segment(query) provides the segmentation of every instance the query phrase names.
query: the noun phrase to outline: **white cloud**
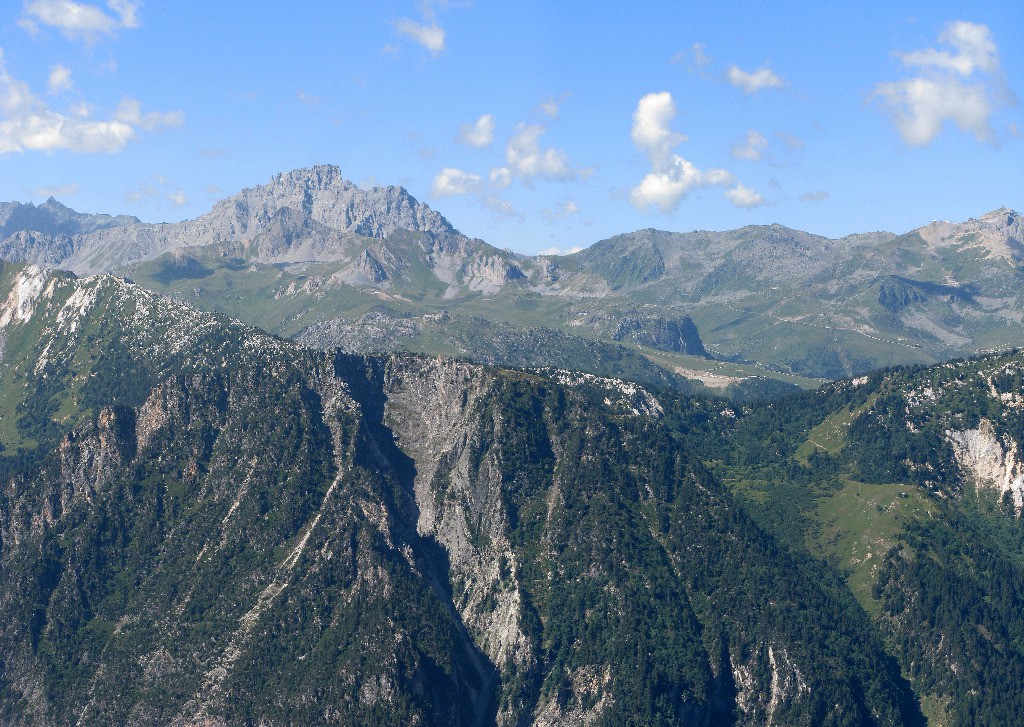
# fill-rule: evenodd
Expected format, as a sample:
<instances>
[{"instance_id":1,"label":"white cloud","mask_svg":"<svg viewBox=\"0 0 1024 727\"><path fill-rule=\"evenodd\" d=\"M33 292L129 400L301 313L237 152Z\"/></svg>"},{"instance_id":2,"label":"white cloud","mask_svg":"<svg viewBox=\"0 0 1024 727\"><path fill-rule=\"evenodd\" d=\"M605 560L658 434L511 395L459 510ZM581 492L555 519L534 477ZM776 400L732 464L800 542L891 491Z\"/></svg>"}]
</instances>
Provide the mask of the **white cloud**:
<instances>
[{"instance_id":1,"label":"white cloud","mask_svg":"<svg viewBox=\"0 0 1024 727\"><path fill-rule=\"evenodd\" d=\"M999 63L996 45L987 26L964 21L955 21L948 24L939 37L938 41L952 47L956 52L931 48L905 53L896 53L906 66L916 66L928 69L936 69L954 72L963 77L968 77L976 71L989 72L997 69Z\"/></svg>"},{"instance_id":2,"label":"white cloud","mask_svg":"<svg viewBox=\"0 0 1024 727\"><path fill-rule=\"evenodd\" d=\"M570 255L583 250L583 246L575 246L565 249L564 249L553 246L542 250L537 254L540 256L557 256Z\"/></svg>"},{"instance_id":3,"label":"white cloud","mask_svg":"<svg viewBox=\"0 0 1024 727\"><path fill-rule=\"evenodd\" d=\"M907 68L919 69L919 74L903 80L878 84L871 95L885 102L904 141L911 146L925 146L935 139L950 121L963 132L973 133L978 140L988 140L994 137L989 118L1001 101L996 89L1001 82L1000 66L996 45L987 26L956 20L947 25L937 41L953 49L928 48L907 53L896 53Z\"/></svg>"},{"instance_id":4,"label":"white cloud","mask_svg":"<svg viewBox=\"0 0 1024 727\"><path fill-rule=\"evenodd\" d=\"M172 193L167 195L167 198L171 201L175 208L179 208L188 204L189 200L182 190L179 189Z\"/></svg>"},{"instance_id":5,"label":"white cloud","mask_svg":"<svg viewBox=\"0 0 1024 727\"><path fill-rule=\"evenodd\" d=\"M51 95L56 95L62 92L73 90L73 84L71 70L60 64L52 66L47 84L48 90Z\"/></svg>"},{"instance_id":6,"label":"white cloud","mask_svg":"<svg viewBox=\"0 0 1024 727\"><path fill-rule=\"evenodd\" d=\"M460 126L458 140L463 143L478 149L483 149L489 147L492 143L494 138L495 120L493 114L484 114L474 124L464 124Z\"/></svg>"},{"instance_id":7,"label":"white cloud","mask_svg":"<svg viewBox=\"0 0 1024 727\"><path fill-rule=\"evenodd\" d=\"M395 26L399 33L409 37L415 42L431 52L435 56L443 52L446 48L444 29L432 20L429 25L418 23L408 18L401 18L395 22Z\"/></svg>"},{"instance_id":8,"label":"white cloud","mask_svg":"<svg viewBox=\"0 0 1024 727\"><path fill-rule=\"evenodd\" d=\"M512 182L513 178L511 170L505 167L492 168L489 174L489 178L491 186L496 189L502 189L508 187Z\"/></svg>"},{"instance_id":9,"label":"white cloud","mask_svg":"<svg viewBox=\"0 0 1024 727\"><path fill-rule=\"evenodd\" d=\"M454 168L444 168L433 180L431 195L436 198L470 194L478 192L482 185L482 178L478 175L470 173Z\"/></svg>"},{"instance_id":10,"label":"white cloud","mask_svg":"<svg viewBox=\"0 0 1024 727\"><path fill-rule=\"evenodd\" d=\"M539 138L547 129L542 125L527 125L521 123L516 127L517 131L509 140L506 149L506 161L509 169L528 184L534 177L555 180L573 179L575 173L570 166L568 157L563 150L551 148L544 149L540 147Z\"/></svg>"},{"instance_id":11,"label":"white cloud","mask_svg":"<svg viewBox=\"0 0 1024 727\"><path fill-rule=\"evenodd\" d=\"M707 78L707 71L714 59L707 53L705 44L697 42L693 44L688 51L682 51L677 53L670 59L670 63L675 64L686 64L690 72L695 74L702 78Z\"/></svg>"},{"instance_id":12,"label":"white cloud","mask_svg":"<svg viewBox=\"0 0 1024 727\"><path fill-rule=\"evenodd\" d=\"M697 73L702 77L706 77L706 72L714 59L706 52L706 47L701 43L694 43L691 49L693 64Z\"/></svg>"},{"instance_id":13,"label":"white cloud","mask_svg":"<svg viewBox=\"0 0 1024 727\"><path fill-rule=\"evenodd\" d=\"M745 140L734 145L731 151L733 158L755 161L762 159L768 147L769 143L767 138L755 130L748 130Z\"/></svg>"},{"instance_id":14,"label":"white cloud","mask_svg":"<svg viewBox=\"0 0 1024 727\"><path fill-rule=\"evenodd\" d=\"M108 0L106 5L114 14L110 14L95 5L67 0L25 0L20 25L34 35L41 25L56 28L66 37L91 43L96 41L102 36L115 37L119 30L139 27L137 12L140 3L128 0Z\"/></svg>"},{"instance_id":15,"label":"white cloud","mask_svg":"<svg viewBox=\"0 0 1024 727\"><path fill-rule=\"evenodd\" d=\"M555 209L546 208L542 210L542 215L548 223L552 223L556 220L563 219L579 214L580 211L578 205L572 200L566 200L555 207Z\"/></svg>"},{"instance_id":16,"label":"white cloud","mask_svg":"<svg viewBox=\"0 0 1024 727\"><path fill-rule=\"evenodd\" d=\"M676 108L670 92L649 93L641 98L634 114L631 138L637 147L647 152L655 166L670 159L672 149L680 143L687 140L686 136L674 132L669 128L669 124L676 114Z\"/></svg>"},{"instance_id":17,"label":"white cloud","mask_svg":"<svg viewBox=\"0 0 1024 727\"><path fill-rule=\"evenodd\" d=\"M559 104L552 98L541 103L539 108L547 117L554 119L558 118L559 112Z\"/></svg>"},{"instance_id":18,"label":"white cloud","mask_svg":"<svg viewBox=\"0 0 1024 727\"><path fill-rule=\"evenodd\" d=\"M828 200L830 198L830 194L824 190L819 190L821 191L809 192L800 195L799 201L804 202L815 202Z\"/></svg>"},{"instance_id":19,"label":"white cloud","mask_svg":"<svg viewBox=\"0 0 1024 727\"><path fill-rule=\"evenodd\" d=\"M781 88L785 86L785 82L769 68L763 67L751 72L744 71L734 64L727 69L727 80L733 85L741 89L745 94L749 95L767 88Z\"/></svg>"},{"instance_id":20,"label":"white cloud","mask_svg":"<svg viewBox=\"0 0 1024 727\"><path fill-rule=\"evenodd\" d=\"M184 118L181 112L156 113L142 114L139 103L127 98L119 107L113 118L106 120L92 120L87 106L75 108L70 116L52 110L32 93L27 84L12 77L7 69L0 49L0 154L29 151L45 151L50 152L62 150L85 153L115 153L137 137L138 129L150 130L163 126L175 126L183 124Z\"/></svg>"},{"instance_id":21,"label":"white cloud","mask_svg":"<svg viewBox=\"0 0 1024 727\"><path fill-rule=\"evenodd\" d=\"M734 206L742 208L751 208L763 205L765 201L761 194L755 190L747 187L738 182L734 187L726 191L725 195Z\"/></svg>"},{"instance_id":22,"label":"white cloud","mask_svg":"<svg viewBox=\"0 0 1024 727\"><path fill-rule=\"evenodd\" d=\"M506 218L511 218L521 216L512 203L495 195L488 195L479 199L482 205L496 216Z\"/></svg>"},{"instance_id":23,"label":"white cloud","mask_svg":"<svg viewBox=\"0 0 1024 727\"><path fill-rule=\"evenodd\" d=\"M646 175L637 187L630 192L630 201L637 209L644 209L649 206L655 206L662 212L667 214L673 211L691 190L706 186L727 185L733 181L732 175L724 169L701 170L687 160L674 154L671 163Z\"/></svg>"},{"instance_id":24,"label":"white cloud","mask_svg":"<svg viewBox=\"0 0 1024 727\"><path fill-rule=\"evenodd\" d=\"M182 111L160 112L150 112L142 115L140 102L130 98L122 100L116 111L115 119L134 126L138 126L147 131L151 131L166 127L181 127L184 123L184 115Z\"/></svg>"},{"instance_id":25,"label":"white cloud","mask_svg":"<svg viewBox=\"0 0 1024 727\"><path fill-rule=\"evenodd\" d=\"M77 194L79 187L76 183L70 183L68 184L52 186L45 186L37 188L32 191L32 195L36 197L69 197Z\"/></svg>"},{"instance_id":26,"label":"white cloud","mask_svg":"<svg viewBox=\"0 0 1024 727\"><path fill-rule=\"evenodd\" d=\"M733 181L732 175L724 169L699 170L694 164L671 151L677 144L685 141L686 137L671 130L670 123L676 114L675 104L670 92L651 93L641 98L633 117L631 137L636 146L647 153L653 168L629 194L630 203L641 210L653 205L666 214L673 211L691 190L701 187L727 185Z\"/></svg>"},{"instance_id":27,"label":"white cloud","mask_svg":"<svg viewBox=\"0 0 1024 727\"><path fill-rule=\"evenodd\" d=\"M781 131L774 133L774 137L785 145L787 151L792 152L798 151L804 147L804 142L801 138Z\"/></svg>"},{"instance_id":28,"label":"white cloud","mask_svg":"<svg viewBox=\"0 0 1024 727\"><path fill-rule=\"evenodd\" d=\"M973 132L980 141L991 137L989 118L993 109L988 93L982 84L967 84L952 78L939 79L918 77L898 82L878 84L874 94L887 102L894 117L896 125L904 141L911 146L926 146L940 133L946 121L953 121L962 131Z\"/></svg>"}]
</instances>

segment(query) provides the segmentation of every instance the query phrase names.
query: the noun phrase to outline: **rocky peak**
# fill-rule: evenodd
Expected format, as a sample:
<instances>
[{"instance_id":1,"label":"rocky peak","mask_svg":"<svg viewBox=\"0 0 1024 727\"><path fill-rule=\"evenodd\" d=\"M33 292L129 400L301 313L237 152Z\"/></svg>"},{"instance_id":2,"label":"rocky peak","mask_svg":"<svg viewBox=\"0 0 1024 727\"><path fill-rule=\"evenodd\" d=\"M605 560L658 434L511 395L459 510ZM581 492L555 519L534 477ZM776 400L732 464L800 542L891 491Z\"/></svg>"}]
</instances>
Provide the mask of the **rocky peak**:
<instances>
[{"instance_id":1,"label":"rocky peak","mask_svg":"<svg viewBox=\"0 0 1024 727\"><path fill-rule=\"evenodd\" d=\"M918 233L930 248L944 248L953 247L978 249L982 257L993 258L1001 258L1011 261L1018 261L1024 257L1024 221L1018 213L1008 207L1002 207L983 215L977 219L972 218L964 222L935 221L917 230Z\"/></svg>"},{"instance_id":2,"label":"rocky peak","mask_svg":"<svg viewBox=\"0 0 1024 727\"><path fill-rule=\"evenodd\" d=\"M256 233L284 207L298 211L309 221L321 224L340 232L354 233L369 237L384 238L398 230L459 235L458 231L440 214L418 201L403 188L393 186L364 190L344 178L339 167L332 165L318 165L276 175L268 184L247 189L217 204L212 211L196 221L216 228L226 226L228 235Z\"/></svg>"},{"instance_id":3,"label":"rocky peak","mask_svg":"<svg viewBox=\"0 0 1024 727\"><path fill-rule=\"evenodd\" d=\"M92 232L98 230L140 223L137 217L123 215L115 217L104 214L96 214L80 213L66 206L51 196L45 202L38 206L32 203L11 203L0 206L0 237L7 236L23 231L30 231L50 235L71 235Z\"/></svg>"}]
</instances>

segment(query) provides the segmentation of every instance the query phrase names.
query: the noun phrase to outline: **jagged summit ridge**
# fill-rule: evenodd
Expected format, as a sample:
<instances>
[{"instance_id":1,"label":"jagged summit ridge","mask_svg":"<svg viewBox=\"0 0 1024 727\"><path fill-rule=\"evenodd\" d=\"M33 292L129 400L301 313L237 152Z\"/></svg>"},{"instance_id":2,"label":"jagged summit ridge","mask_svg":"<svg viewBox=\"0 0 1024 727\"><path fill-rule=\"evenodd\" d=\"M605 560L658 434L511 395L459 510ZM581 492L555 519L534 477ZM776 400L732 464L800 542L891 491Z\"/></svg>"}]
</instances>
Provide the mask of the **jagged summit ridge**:
<instances>
[{"instance_id":1,"label":"jagged summit ridge","mask_svg":"<svg viewBox=\"0 0 1024 727\"><path fill-rule=\"evenodd\" d=\"M1024 220L1018 212L1006 207L1001 207L985 214L978 219L973 218L961 223L942 221L935 221L916 230L930 249L948 248L975 249L979 251L982 257L1001 258L1015 263L1024 258Z\"/></svg>"},{"instance_id":2,"label":"jagged summit ridge","mask_svg":"<svg viewBox=\"0 0 1024 727\"><path fill-rule=\"evenodd\" d=\"M455 235L460 233L439 213L419 202L401 186L375 187L366 191L344 178L340 168L334 165L318 165L279 174L272 178L268 184L246 189L235 195L216 204L215 208L195 222L231 221L242 232L264 225L282 208L301 211L309 219L337 231L377 238L383 238L399 230Z\"/></svg>"},{"instance_id":3,"label":"jagged summit ridge","mask_svg":"<svg viewBox=\"0 0 1024 727\"><path fill-rule=\"evenodd\" d=\"M133 263L157 257L163 253L219 245L228 255L267 261L302 261L335 260L347 257L354 237L382 239L402 230L450 240L466 239L441 215L400 187L376 187L364 190L344 178L339 166L321 165L276 175L267 184L249 188L216 204L210 212L196 219L170 224L141 223L137 218L81 215L51 199L38 207L13 203L0 206L0 258L64 267L81 274L122 270Z\"/></svg>"},{"instance_id":4,"label":"jagged summit ridge","mask_svg":"<svg viewBox=\"0 0 1024 727\"><path fill-rule=\"evenodd\" d=\"M51 196L42 204L10 202L0 204L0 239L26 230L53 236L89 233L97 230L139 224L140 220L135 216L80 213L68 207Z\"/></svg>"}]
</instances>

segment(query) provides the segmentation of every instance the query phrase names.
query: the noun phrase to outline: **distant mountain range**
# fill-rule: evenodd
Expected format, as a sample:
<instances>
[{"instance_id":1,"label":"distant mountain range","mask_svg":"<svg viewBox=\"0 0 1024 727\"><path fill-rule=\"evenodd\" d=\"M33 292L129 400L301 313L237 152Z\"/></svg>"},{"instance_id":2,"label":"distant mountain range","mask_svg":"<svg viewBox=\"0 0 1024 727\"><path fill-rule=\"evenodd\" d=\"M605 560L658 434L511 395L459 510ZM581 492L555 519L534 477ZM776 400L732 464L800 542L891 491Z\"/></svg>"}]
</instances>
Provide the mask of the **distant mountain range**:
<instances>
[{"instance_id":1,"label":"distant mountain range","mask_svg":"<svg viewBox=\"0 0 1024 727\"><path fill-rule=\"evenodd\" d=\"M66 268L80 274L115 272L288 337L298 335L324 346L344 344L356 351L409 350L456 354L497 363L553 359L530 356L531 341L587 339L599 348L590 368L600 374L708 378L716 368L703 357L761 368L730 368L720 382L781 374L804 385L900 363L928 363L1022 344L1024 231L1019 214L1004 208L962 223L935 222L905 234L874 232L834 240L780 226L753 226L732 231L675 233L649 229L616 236L568 256L522 256L463 235L442 216L397 186L364 190L345 180L337 166L318 166L281 175L218 203L201 218L173 224L147 224L134 218L78 214L51 199L42 205L0 205L0 258ZM352 335L353 325L380 325L383 320L397 320L386 337ZM450 334L459 325L488 332L488 341ZM493 353L503 348L517 351L515 360ZM438 327L439 314L452 324ZM661 373L642 373L653 364Z\"/></svg>"}]
</instances>

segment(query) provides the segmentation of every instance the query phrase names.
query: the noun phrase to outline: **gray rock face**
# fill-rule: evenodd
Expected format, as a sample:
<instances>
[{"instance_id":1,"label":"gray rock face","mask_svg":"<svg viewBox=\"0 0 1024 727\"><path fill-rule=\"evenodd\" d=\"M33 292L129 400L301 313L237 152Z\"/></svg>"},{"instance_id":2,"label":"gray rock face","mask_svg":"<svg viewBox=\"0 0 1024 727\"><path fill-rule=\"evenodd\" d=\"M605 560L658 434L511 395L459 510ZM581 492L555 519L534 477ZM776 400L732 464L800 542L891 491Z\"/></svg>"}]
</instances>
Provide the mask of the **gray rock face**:
<instances>
[{"instance_id":1,"label":"gray rock face","mask_svg":"<svg viewBox=\"0 0 1024 727\"><path fill-rule=\"evenodd\" d=\"M0 235L7 235L24 230L29 230L52 236L82 234L86 234L97 230L139 224L138 218L124 215L115 217L103 214L86 214L76 212L51 197L38 207L31 203L25 204L14 202L0 204Z\"/></svg>"},{"instance_id":2,"label":"gray rock face","mask_svg":"<svg viewBox=\"0 0 1024 727\"><path fill-rule=\"evenodd\" d=\"M188 231L183 242L189 246L242 238L264 233L282 209L295 214L291 221L294 226L306 221L316 223L339 233L347 233L382 239L399 230L404 230L445 235L459 235L458 231L436 211L420 203L401 187L387 187L364 190L344 179L339 168L331 165L320 165L277 175L268 184L248 189L216 204L210 212L194 221L183 223Z\"/></svg>"},{"instance_id":3,"label":"gray rock face","mask_svg":"<svg viewBox=\"0 0 1024 727\"><path fill-rule=\"evenodd\" d=\"M389 187L364 190L345 180L337 166L322 165L277 175L266 185L250 188L216 204L210 212L194 220L171 224L146 224L133 217L78 214L52 199L39 207L10 203L0 206L0 258L48 264L84 274L119 270L134 262L149 259L169 251L194 247L221 246L227 254L263 261L314 261L343 259L352 254L360 238L385 238L400 230L423 233L440 238L465 239L443 216L416 200L402 187Z\"/></svg>"},{"instance_id":4,"label":"gray rock face","mask_svg":"<svg viewBox=\"0 0 1024 727\"><path fill-rule=\"evenodd\" d=\"M778 225L752 226L737 230L678 233L646 229L603 240L572 256L520 256L463 235L443 217L398 186L364 190L344 179L338 167L323 165L277 175L266 184L241 191L197 219L171 224L143 224L131 218L80 215L51 200L38 207L10 204L0 206L0 258L62 267L80 274L115 271L136 277L136 268L167 253L183 252L204 261L200 274L230 266L239 290L250 290L244 262L283 265L303 279L274 300L297 295L323 300L337 296L338 308L349 309L355 296L373 295L417 316L431 311L438 297L479 315L478 302L495 299L485 315L491 321L504 315L514 324L525 314L533 325L567 330L580 310L597 311L589 326L602 340L683 353L747 362L802 376L835 378L859 374L880 366L928 362L1017 346L1024 307L1020 272L1024 257L1024 224L1020 215L1005 207L963 223L935 222L903 235L876 232L831 239ZM222 299L219 310L244 318L244 313ZM242 301L242 307L259 308L264 300ZM530 298L531 312L517 305L522 297ZM311 263L320 265L308 273L299 267ZM158 275L154 287L171 286ZM302 301L291 300L290 317Z\"/></svg>"}]
</instances>

